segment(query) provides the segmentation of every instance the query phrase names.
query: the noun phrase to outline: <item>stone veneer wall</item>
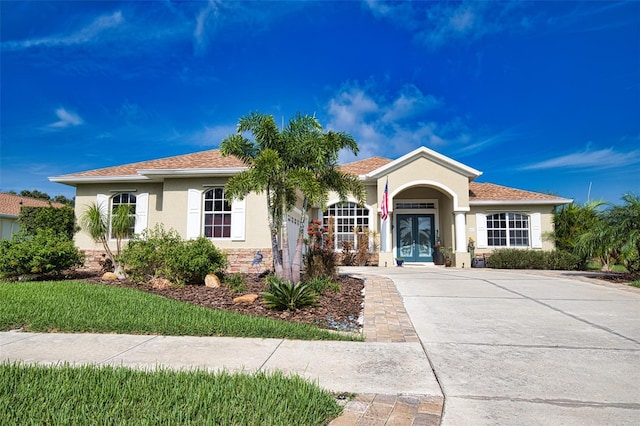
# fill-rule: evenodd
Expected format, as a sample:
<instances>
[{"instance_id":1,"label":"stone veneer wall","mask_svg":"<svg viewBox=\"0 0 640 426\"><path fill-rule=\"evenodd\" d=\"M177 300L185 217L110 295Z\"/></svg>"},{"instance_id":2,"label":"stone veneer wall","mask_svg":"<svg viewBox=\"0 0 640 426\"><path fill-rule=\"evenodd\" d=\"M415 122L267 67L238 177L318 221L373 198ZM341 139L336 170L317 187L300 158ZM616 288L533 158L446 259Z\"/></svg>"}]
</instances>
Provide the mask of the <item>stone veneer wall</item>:
<instances>
[{"instance_id":1,"label":"stone veneer wall","mask_svg":"<svg viewBox=\"0 0 640 426\"><path fill-rule=\"evenodd\" d=\"M222 249L227 255L229 266L226 272L231 273L241 272L245 273L256 272L251 269L251 264L256 254L257 250L253 249ZM90 270L102 270L102 265L106 258L106 254L104 250L84 250L85 258L83 269ZM272 269L273 259L272 254L272 250L270 249L260 249L264 257L260 271L263 272L267 269Z\"/></svg>"}]
</instances>

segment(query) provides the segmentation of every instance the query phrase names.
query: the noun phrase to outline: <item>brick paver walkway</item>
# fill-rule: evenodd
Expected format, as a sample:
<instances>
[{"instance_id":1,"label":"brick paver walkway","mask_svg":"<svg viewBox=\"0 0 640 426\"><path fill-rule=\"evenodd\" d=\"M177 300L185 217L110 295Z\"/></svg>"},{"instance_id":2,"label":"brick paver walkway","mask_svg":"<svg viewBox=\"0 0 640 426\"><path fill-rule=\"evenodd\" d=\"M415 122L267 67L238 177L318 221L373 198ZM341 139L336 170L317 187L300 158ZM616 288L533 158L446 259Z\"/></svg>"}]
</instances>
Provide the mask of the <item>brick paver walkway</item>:
<instances>
[{"instance_id":1,"label":"brick paver walkway","mask_svg":"<svg viewBox=\"0 0 640 426\"><path fill-rule=\"evenodd\" d=\"M343 415L330 423L331 426L379 426L439 426L441 419L444 399L438 396L410 395L360 394L345 404ZM365 280L365 295L363 332L366 341L403 343L408 342L420 342L406 311L401 298L393 282L387 278L371 275L362 275L357 275Z\"/></svg>"}]
</instances>

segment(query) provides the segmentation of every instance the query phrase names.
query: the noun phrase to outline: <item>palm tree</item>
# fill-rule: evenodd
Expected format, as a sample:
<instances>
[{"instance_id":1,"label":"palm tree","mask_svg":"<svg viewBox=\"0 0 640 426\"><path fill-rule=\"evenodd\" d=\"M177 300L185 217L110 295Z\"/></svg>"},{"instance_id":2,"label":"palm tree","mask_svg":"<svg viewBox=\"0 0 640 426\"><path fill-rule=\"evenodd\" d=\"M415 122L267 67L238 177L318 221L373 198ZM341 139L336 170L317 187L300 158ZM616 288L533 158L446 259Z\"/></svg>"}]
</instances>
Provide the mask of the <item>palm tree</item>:
<instances>
[{"instance_id":1,"label":"palm tree","mask_svg":"<svg viewBox=\"0 0 640 426\"><path fill-rule=\"evenodd\" d=\"M574 247L579 255L589 258L597 257L602 261L605 270L609 268L609 264L613 261L624 266L631 272L640 271L640 197L629 193L622 197L624 204L613 206L606 210L598 212L597 219L589 228L580 234Z\"/></svg>"},{"instance_id":2,"label":"palm tree","mask_svg":"<svg viewBox=\"0 0 640 426\"><path fill-rule=\"evenodd\" d=\"M242 117L238 121L237 133L225 138L220 145L220 150L223 156L233 156L239 159L246 165L247 169L230 178L225 187L225 192L227 199L244 199L250 192L261 193L266 193L268 217L275 272L278 277L283 278L282 260L279 254L279 239L286 213L295 202L295 190L289 186L286 177L286 164L281 155L284 150L284 143L281 133L278 129L272 116L255 112ZM253 141L246 138L243 133L248 132L253 135Z\"/></svg>"},{"instance_id":3,"label":"palm tree","mask_svg":"<svg viewBox=\"0 0 640 426\"><path fill-rule=\"evenodd\" d=\"M345 148L357 154L357 145L352 137L338 132L325 132L314 117L298 115L290 121L285 129L279 131L272 116L259 113L251 113L239 119L238 132L222 141L220 149L223 156L231 155L240 159L248 168L229 179L225 187L226 197L242 199L251 192L266 193L268 216L276 276L288 280L300 282L301 255L307 211L310 205L325 205L329 190L334 190L345 200L348 193L355 193L360 203L364 197L364 187L357 177L340 172L337 168L338 151ZM287 215L296 205L302 194L302 215L294 258L289 259L288 223ZM253 142L246 138L243 132L250 132L254 138ZM282 248L282 258L278 254Z\"/></svg>"},{"instance_id":4,"label":"palm tree","mask_svg":"<svg viewBox=\"0 0 640 426\"><path fill-rule=\"evenodd\" d=\"M85 209L80 218L80 223L81 229L87 233L96 243L101 243L106 253L107 260L110 260L114 267L114 273L120 278L124 277L124 272L122 266L118 261L118 257L121 251L122 240L130 236L130 231L135 219L130 210L130 206L124 205L120 205L113 213L111 223L111 233L116 240L116 251L115 256L108 243L109 225L109 216L107 208L103 204L92 203Z\"/></svg>"},{"instance_id":5,"label":"palm tree","mask_svg":"<svg viewBox=\"0 0 640 426\"><path fill-rule=\"evenodd\" d=\"M303 196L302 207L302 215L299 226L295 252L291 267L292 278L294 282L300 281L301 264L308 209L313 204L325 208L329 191L336 191L341 201L346 201L349 195L353 195L357 200L359 204L363 204L365 191L364 185L357 176L339 170L338 161L339 151L348 150L354 154L358 154L358 146L354 138L346 133L330 131L324 132L321 125L314 117L298 115L290 121L289 126L282 132L290 148L291 174Z\"/></svg>"},{"instance_id":6,"label":"palm tree","mask_svg":"<svg viewBox=\"0 0 640 426\"><path fill-rule=\"evenodd\" d=\"M583 270L592 256L588 253L592 250L586 250L587 237L582 237L582 241L580 244L580 250L577 249L578 242L582 235L590 232L594 232L600 219L599 210L607 204L602 201L591 201L581 205L573 202L556 209L553 216L554 230L551 235L557 249L571 252L580 256L581 260L580 266Z\"/></svg>"}]
</instances>

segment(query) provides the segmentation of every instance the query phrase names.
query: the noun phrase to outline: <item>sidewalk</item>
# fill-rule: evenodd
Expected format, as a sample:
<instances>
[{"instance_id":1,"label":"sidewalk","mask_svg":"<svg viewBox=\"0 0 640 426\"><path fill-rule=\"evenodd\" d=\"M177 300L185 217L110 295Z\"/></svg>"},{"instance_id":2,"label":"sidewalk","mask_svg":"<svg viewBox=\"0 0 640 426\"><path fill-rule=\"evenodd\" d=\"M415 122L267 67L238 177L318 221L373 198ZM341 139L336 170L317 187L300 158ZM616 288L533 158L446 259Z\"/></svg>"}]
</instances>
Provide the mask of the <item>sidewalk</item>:
<instances>
[{"instance_id":1,"label":"sidewalk","mask_svg":"<svg viewBox=\"0 0 640 426\"><path fill-rule=\"evenodd\" d=\"M202 368L212 371L249 372L278 370L304 377L333 392L358 394L355 399L346 403L344 415L333 421L332 425L439 425L442 411L443 397L428 360L413 328L395 286L390 279L374 276L362 276L365 280L364 342L297 341L280 339L261 339L214 337L186 337L143 335L83 334L3 332L0 335L0 361L22 361L28 363L55 364L59 363L113 365L150 369L161 367L181 369L186 368Z\"/></svg>"}]
</instances>

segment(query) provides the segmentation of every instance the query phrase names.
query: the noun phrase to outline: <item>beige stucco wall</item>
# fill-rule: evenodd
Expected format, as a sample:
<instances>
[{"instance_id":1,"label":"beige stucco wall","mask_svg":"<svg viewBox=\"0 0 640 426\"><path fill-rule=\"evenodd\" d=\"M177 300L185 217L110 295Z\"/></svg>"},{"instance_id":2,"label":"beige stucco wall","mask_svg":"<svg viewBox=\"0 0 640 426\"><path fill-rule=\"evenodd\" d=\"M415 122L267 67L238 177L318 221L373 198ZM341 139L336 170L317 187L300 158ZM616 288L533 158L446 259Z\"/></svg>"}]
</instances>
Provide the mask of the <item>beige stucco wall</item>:
<instances>
[{"instance_id":1,"label":"beige stucco wall","mask_svg":"<svg viewBox=\"0 0 640 426\"><path fill-rule=\"evenodd\" d=\"M76 217L80 217L89 204L96 202L97 194L105 194L110 196L119 190L135 190L134 194L149 193L148 220L147 224L150 229L158 223L163 223L166 230L174 229L184 238L186 237L187 217L187 205L188 189L192 188L204 192L214 185L224 186L226 179L211 179L199 178L197 179L168 179L163 183L89 184L78 184L76 194ZM245 239L241 241L232 241L228 239L211 239L218 248L269 248L270 244L265 195L251 194L246 197L245 226ZM85 250L94 250L102 248L99 244L94 243L86 233L79 231L74 238L79 248ZM115 248L115 240L110 242L110 247Z\"/></svg>"},{"instance_id":2,"label":"beige stucco wall","mask_svg":"<svg viewBox=\"0 0 640 426\"><path fill-rule=\"evenodd\" d=\"M426 158L420 157L400 168L393 170L387 175L383 176L378 179L378 193L381 197L388 176L390 198L394 197L397 193L405 188L418 185L431 187L440 192L448 193L454 203L453 208L466 208L469 206L468 187L468 178L451 169L439 164L433 162Z\"/></svg>"}]
</instances>

